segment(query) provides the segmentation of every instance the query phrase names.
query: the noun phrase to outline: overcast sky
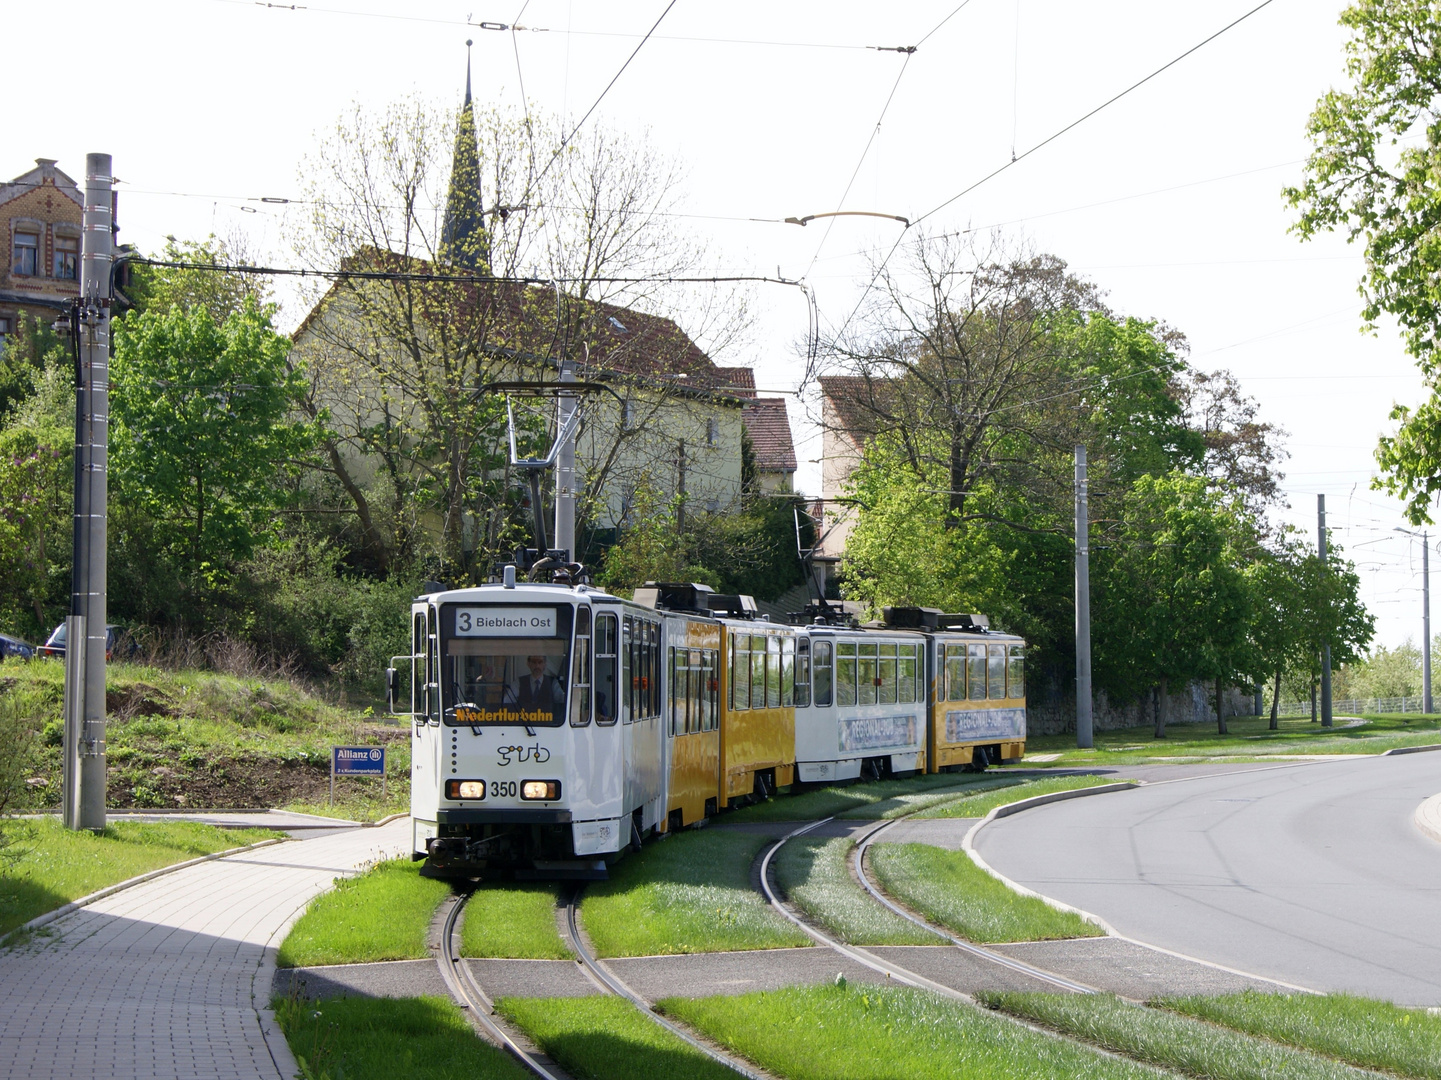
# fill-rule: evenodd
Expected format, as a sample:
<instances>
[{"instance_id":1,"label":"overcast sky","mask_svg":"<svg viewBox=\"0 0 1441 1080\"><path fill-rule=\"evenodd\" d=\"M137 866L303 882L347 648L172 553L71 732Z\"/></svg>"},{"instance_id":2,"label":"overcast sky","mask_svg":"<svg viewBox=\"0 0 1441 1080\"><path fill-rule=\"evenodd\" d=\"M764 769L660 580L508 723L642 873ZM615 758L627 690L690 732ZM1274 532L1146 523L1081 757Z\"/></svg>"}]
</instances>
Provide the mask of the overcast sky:
<instances>
[{"instance_id":1,"label":"overcast sky","mask_svg":"<svg viewBox=\"0 0 1441 1080\"><path fill-rule=\"evenodd\" d=\"M1268 419L1289 431L1285 515L1315 536L1317 493L1325 493L1334 534L1363 572L1363 593L1385 645L1420 636L1420 544L1391 531L1403 523L1397 503L1370 489L1374 445L1393 403L1421 401L1421 382L1391 329L1372 337L1359 332L1359 259L1340 238L1298 243L1280 189L1299 180L1307 116L1317 97L1343 78L1338 2L1276 0L1124 98L1027 157L1025 152L1252 9L1259 0L1180 5L1144 0L986 0L898 3L676 3L603 100L591 122L648 136L686 166L684 227L710 243L714 270L802 277L814 287L825 326L846 321L865 281L863 253L892 247L899 224L853 217L798 228L779 219L846 208L919 218L1012 159L1024 158L927 219L936 230L1003 226L1009 236L1058 255L1102 286L1119 313L1161 319L1187 334L1196 367L1231 369ZM10 98L0 175L17 176L43 155L80 180L87 151L111 152L120 184L122 239L156 252L168 233L183 238L248 228L260 251L285 256L285 211L258 199L296 195L297 164L352 100L377 107L413 91L458 106L470 36L476 99L518 104L522 95L550 112L582 116L666 8L666 0L622 3L335 0L295 9L243 0L70 0L63 29L44 5L7 2L4 16ZM795 345L807 328L799 291L772 285L755 291L756 330L747 347L716 360L756 366L762 388L793 390L802 372ZM819 489L819 441L792 399L803 490ZM466 22L525 26L516 33L465 26ZM915 45L913 54L874 48Z\"/></svg>"}]
</instances>

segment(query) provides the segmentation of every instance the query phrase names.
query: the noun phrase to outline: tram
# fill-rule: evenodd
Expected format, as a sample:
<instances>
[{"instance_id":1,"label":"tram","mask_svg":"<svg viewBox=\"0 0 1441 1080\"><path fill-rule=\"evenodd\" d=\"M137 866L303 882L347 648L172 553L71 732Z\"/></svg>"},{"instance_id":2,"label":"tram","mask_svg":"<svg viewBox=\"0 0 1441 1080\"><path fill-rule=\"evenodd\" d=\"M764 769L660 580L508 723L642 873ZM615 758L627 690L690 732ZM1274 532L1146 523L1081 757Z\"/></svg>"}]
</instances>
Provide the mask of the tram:
<instances>
[{"instance_id":1,"label":"tram","mask_svg":"<svg viewBox=\"0 0 1441 1080\"><path fill-rule=\"evenodd\" d=\"M813 615L794 625L768 622L749 597L720 595L699 584L650 584L628 601L589 585L517 581L513 566L498 583L426 594L412 603L411 653L397 659L410 669L413 856L434 876L600 879L627 848L639 849L646 836L679 830L735 806L791 786L985 766L1023 756L1025 743L1024 642L991 631L980 616L950 616L920 608L887 609L883 622L863 626ZM398 667L387 671L393 713L402 678Z\"/></svg>"}]
</instances>

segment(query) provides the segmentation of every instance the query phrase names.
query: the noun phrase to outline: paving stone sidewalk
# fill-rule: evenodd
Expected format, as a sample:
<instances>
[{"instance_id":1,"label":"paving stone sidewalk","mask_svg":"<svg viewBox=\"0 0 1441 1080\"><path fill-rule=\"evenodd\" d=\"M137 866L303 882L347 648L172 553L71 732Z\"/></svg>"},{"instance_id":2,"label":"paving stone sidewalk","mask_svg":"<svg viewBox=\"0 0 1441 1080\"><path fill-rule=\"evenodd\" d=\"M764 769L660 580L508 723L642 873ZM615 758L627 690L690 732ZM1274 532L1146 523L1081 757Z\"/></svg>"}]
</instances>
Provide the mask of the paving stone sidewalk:
<instances>
[{"instance_id":1,"label":"paving stone sidewalk","mask_svg":"<svg viewBox=\"0 0 1441 1080\"><path fill-rule=\"evenodd\" d=\"M275 949L312 898L372 861L404 854L409 849L410 821L401 819L387 825L280 844L190 867L108 896L37 931L27 942L0 953L0 1076L38 1080L82 1078L293 1080L297 1068L268 1010Z\"/></svg>"}]
</instances>

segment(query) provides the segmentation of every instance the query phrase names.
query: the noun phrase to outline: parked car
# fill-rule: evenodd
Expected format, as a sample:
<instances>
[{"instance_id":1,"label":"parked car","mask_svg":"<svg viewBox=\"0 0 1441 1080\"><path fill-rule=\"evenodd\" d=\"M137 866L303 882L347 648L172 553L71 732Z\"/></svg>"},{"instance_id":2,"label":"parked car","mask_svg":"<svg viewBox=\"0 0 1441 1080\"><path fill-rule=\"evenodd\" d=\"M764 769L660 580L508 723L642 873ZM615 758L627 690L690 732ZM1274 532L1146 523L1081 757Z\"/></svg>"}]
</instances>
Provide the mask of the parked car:
<instances>
[{"instance_id":1,"label":"parked car","mask_svg":"<svg viewBox=\"0 0 1441 1080\"><path fill-rule=\"evenodd\" d=\"M66 654L66 625L62 622L52 633L45 643L38 649L38 656L45 658L63 659ZM107 624L106 629L106 659L110 661L117 643L125 632L125 628L115 624Z\"/></svg>"},{"instance_id":2,"label":"parked car","mask_svg":"<svg viewBox=\"0 0 1441 1080\"><path fill-rule=\"evenodd\" d=\"M32 659L36 655L37 647L19 638L11 635L0 633L0 659L12 657L24 660Z\"/></svg>"}]
</instances>

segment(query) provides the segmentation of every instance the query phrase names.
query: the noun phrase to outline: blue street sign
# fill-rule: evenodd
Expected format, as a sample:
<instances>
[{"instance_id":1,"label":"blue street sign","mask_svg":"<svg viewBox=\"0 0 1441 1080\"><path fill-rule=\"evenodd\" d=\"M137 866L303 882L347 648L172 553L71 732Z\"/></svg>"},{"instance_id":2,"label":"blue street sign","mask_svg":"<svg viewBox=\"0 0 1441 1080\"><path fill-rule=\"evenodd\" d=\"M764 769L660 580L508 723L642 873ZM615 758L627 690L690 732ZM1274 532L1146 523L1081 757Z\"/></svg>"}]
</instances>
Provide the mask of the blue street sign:
<instances>
[{"instance_id":1,"label":"blue street sign","mask_svg":"<svg viewBox=\"0 0 1441 1080\"><path fill-rule=\"evenodd\" d=\"M332 766L333 776L371 776L384 777L386 772L385 765L385 749L372 747L333 747L332 756Z\"/></svg>"}]
</instances>

